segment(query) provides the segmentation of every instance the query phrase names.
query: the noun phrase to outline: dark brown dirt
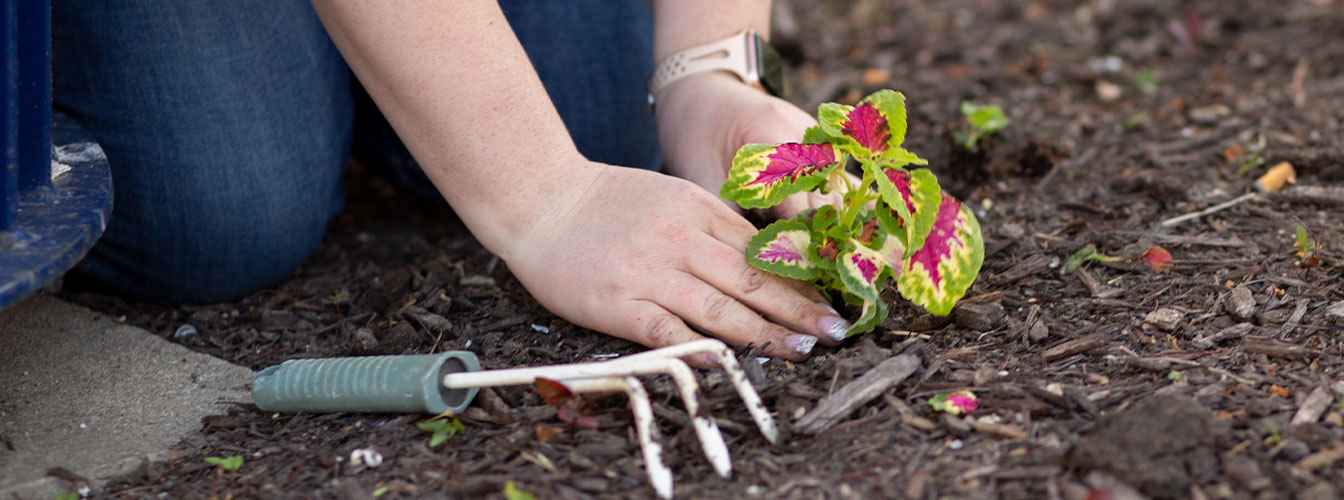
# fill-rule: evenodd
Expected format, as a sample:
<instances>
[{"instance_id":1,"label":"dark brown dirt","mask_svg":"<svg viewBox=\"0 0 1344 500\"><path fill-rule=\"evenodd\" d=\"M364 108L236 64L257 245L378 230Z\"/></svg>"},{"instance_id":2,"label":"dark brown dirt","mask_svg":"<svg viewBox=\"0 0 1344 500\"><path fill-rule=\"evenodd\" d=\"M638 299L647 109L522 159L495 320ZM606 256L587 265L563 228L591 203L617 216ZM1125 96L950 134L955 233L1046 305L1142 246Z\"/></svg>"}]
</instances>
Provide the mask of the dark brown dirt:
<instances>
[{"instance_id":1,"label":"dark brown dirt","mask_svg":"<svg viewBox=\"0 0 1344 500\"><path fill-rule=\"evenodd\" d=\"M969 294L978 305L945 319L927 316L891 294L892 317L875 332L817 352L805 363L766 362L757 387L787 433L780 446L769 445L755 431L731 390L705 376L708 410L722 423L734 460L734 476L721 480L703 459L673 390L663 381L648 379L680 498L1122 498L1127 485L1155 498L1336 498L1344 494L1344 346L1344 198L1289 189L1170 228L1160 221L1236 198L1272 163L1292 161L1301 187L1342 188L1344 171L1344 5L1333 1L927 1L778 2L775 39L794 62L793 101L808 109L827 99L851 102L880 87L904 91L911 109L907 148L926 157L946 186L974 206L987 238L984 272ZM301 357L472 350L488 368L586 361L639 348L571 325L541 309L500 262L481 248L446 209L415 201L357 170L350 175L350 202L316 255L290 282L236 303L166 309L86 293L73 298L169 337L183 323L199 329L184 345L255 369ZM420 415L274 415L240 404L180 445L178 457L114 480L102 495L114 497L337 497L498 498L509 480L543 498L652 498L621 397L601 401L597 430L570 428L529 387L486 391L462 418L467 432L435 448L414 425ZM883 360L904 352L919 355L923 366L916 374L817 437L787 432L797 416ZM965 126L957 107L962 100L1003 105L1013 124L975 156L950 149L947 132ZM968 420L935 414L927 398L954 389L973 389L983 404ZM1299 269L1292 244L1299 222L1320 242L1318 268ZM1063 272L1066 257L1088 244L1123 260ZM1156 273L1135 259L1154 244L1170 250L1175 268ZM1291 420L1318 389L1330 406L1306 424ZM239 473L219 473L202 458L235 455L247 459ZM371 447L386 458L376 469L350 463L351 450ZM1265 146L1243 175L1233 147L1251 148L1263 137Z\"/></svg>"}]
</instances>

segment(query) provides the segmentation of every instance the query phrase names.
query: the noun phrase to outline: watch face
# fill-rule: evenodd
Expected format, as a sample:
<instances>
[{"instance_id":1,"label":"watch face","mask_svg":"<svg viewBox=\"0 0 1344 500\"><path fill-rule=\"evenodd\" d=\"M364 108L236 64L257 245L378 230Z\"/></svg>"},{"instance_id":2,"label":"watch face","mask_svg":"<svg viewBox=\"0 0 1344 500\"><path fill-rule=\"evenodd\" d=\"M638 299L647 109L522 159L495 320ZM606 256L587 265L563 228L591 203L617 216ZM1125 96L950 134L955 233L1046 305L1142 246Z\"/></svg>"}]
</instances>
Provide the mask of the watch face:
<instances>
[{"instance_id":1,"label":"watch face","mask_svg":"<svg viewBox=\"0 0 1344 500\"><path fill-rule=\"evenodd\" d=\"M784 78L781 58L773 46L763 39L760 35L756 35L757 70L760 78L760 82L770 94L778 96L784 92Z\"/></svg>"}]
</instances>

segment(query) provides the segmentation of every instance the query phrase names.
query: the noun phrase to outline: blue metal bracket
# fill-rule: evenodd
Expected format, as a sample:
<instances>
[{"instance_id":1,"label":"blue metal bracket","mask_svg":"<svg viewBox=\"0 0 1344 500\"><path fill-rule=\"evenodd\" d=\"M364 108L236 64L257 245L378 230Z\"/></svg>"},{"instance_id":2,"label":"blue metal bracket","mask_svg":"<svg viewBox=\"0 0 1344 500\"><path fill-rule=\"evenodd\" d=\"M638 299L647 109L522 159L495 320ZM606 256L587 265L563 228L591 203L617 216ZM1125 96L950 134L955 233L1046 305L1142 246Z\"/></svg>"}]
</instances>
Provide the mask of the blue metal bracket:
<instances>
[{"instance_id":1,"label":"blue metal bracket","mask_svg":"<svg viewBox=\"0 0 1344 500\"><path fill-rule=\"evenodd\" d=\"M72 120L61 114L51 114L51 74L50 1L4 0L0 4L0 27L5 69L0 84L3 106L0 118L0 140L6 161L0 176L0 310L53 281L81 260L102 233L111 210L112 192L110 172L102 149Z\"/></svg>"}]
</instances>

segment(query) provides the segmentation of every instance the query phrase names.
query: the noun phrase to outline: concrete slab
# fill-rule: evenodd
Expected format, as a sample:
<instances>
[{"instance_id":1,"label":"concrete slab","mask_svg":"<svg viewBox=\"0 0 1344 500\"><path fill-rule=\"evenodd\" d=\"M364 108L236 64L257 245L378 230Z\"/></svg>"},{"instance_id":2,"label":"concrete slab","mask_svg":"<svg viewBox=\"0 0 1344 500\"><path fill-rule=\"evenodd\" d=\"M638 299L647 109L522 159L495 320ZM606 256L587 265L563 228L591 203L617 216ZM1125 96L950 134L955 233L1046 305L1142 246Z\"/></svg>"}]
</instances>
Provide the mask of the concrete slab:
<instances>
[{"instance_id":1,"label":"concrete slab","mask_svg":"<svg viewBox=\"0 0 1344 500\"><path fill-rule=\"evenodd\" d=\"M251 402L248 386L253 371L170 343L140 328L116 323L110 317L40 294L0 312L0 498L51 499L57 492L75 489L70 481L49 475L51 468L62 468L92 481L95 488L105 479L131 471L144 459L157 460L168 458L170 448L188 434L199 430L201 417L225 412L229 402Z\"/></svg>"}]
</instances>

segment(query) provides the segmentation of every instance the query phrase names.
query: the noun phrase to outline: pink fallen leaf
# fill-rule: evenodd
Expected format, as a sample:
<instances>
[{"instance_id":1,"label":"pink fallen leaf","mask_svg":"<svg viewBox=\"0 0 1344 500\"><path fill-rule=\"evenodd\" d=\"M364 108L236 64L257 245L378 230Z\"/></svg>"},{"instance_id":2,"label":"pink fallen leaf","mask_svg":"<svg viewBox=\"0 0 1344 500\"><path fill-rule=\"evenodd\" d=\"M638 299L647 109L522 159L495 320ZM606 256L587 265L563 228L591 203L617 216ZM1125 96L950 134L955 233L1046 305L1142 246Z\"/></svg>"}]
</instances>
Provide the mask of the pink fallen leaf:
<instances>
[{"instance_id":1,"label":"pink fallen leaf","mask_svg":"<svg viewBox=\"0 0 1344 500\"><path fill-rule=\"evenodd\" d=\"M953 392L937 394L929 400L929 403L934 410L941 411L954 415L968 414L976 410L979 404L978 399L971 391L965 390L961 390Z\"/></svg>"},{"instance_id":2,"label":"pink fallen leaf","mask_svg":"<svg viewBox=\"0 0 1344 500\"><path fill-rule=\"evenodd\" d=\"M560 382L555 380L539 377L534 382L535 389L546 404L553 406L559 406L563 405L570 400L573 396L572 392Z\"/></svg>"},{"instance_id":3,"label":"pink fallen leaf","mask_svg":"<svg viewBox=\"0 0 1344 500\"><path fill-rule=\"evenodd\" d=\"M1171 269L1174 265L1170 262L1172 259L1170 253L1161 247L1157 246L1153 246L1142 255L1142 259L1146 262L1152 271L1156 272L1160 272Z\"/></svg>"}]
</instances>

